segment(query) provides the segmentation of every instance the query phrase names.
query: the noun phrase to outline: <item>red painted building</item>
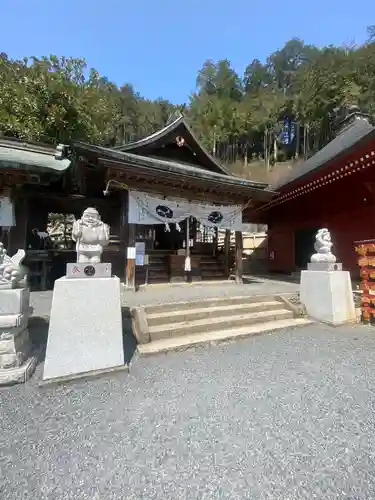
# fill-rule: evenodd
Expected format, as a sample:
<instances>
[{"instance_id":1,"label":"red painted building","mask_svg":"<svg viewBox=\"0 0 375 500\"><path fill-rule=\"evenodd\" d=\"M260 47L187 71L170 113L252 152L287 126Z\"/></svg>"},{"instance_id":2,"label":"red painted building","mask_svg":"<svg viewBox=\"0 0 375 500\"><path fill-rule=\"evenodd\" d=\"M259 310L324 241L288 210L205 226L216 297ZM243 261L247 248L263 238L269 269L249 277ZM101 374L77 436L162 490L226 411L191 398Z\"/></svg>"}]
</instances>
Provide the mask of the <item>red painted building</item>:
<instances>
[{"instance_id":1,"label":"red painted building","mask_svg":"<svg viewBox=\"0 0 375 500\"><path fill-rule=\"evenodd\" d=\"M312 253L317 229L324 227L329 229L334 245L334 251L338 261L343 263L344 268L355 275L359 274L354 246L354 241L375 238L375 128L370 124L367 116L354 109L343 121L336 137L321 150L291 172L290 176L271 188L279 193L271 201L255 210L251 215L251 219L268 224L268 247L269 271L289 273L305 269Z\"/></svg>"}]
</instances>

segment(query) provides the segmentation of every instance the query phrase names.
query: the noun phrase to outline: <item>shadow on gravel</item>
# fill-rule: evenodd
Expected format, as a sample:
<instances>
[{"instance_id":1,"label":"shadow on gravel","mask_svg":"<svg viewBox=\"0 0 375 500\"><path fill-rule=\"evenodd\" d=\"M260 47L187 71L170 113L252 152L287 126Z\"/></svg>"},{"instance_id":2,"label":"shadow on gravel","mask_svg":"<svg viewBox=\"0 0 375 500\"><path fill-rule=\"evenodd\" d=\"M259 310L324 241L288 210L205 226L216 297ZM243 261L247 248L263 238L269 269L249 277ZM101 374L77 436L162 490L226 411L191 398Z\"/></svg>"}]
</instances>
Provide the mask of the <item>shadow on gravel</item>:
<instances>
[{"instance_id":1,"label":"shadow on gravel","mask_svg":"<svg viewBox=\"0 0 375 500\"><path fill-rule=\"evenodd\" d=\"M45 361L45 356L48 333L48 327L49 323L48 318L33 316L29 318L28 326L30 338L33 348L37 352L39 352L38 359L38 365Z\"/></svg>"},{"instance_id":2,"label":"shadow on gravel","mask_svg":"<svg viewBox=\"0 0 375 500\"><path fill-rule=\"evenodd\" d=\"M136 340L132 332L132 324L130 308L128 307L122 307L122 318L123 338L123 342L124 356L125 364L129 364L133 357L135 353L136 349Z\"/></svg>"}]
</instances>

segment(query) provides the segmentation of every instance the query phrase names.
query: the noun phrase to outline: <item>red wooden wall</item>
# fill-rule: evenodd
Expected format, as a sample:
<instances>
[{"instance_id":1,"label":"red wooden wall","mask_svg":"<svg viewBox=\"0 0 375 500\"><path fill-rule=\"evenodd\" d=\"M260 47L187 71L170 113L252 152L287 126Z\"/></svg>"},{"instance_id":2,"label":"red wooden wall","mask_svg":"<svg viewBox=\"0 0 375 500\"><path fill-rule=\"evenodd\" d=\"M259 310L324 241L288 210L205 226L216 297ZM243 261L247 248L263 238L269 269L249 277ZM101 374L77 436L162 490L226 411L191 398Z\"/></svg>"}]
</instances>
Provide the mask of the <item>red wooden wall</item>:
<instances>
[{"instance_id":1,"label":"red wooden wall","mask_svg":"<svg viewBox=\"0 0 375 500\"><path fill-rule=\"evenodd\" d=\"M268 222L268 243L269 257L274 251L274 259L269 258L269 271L290 273L296 270L295 259L295 232L301 228L328 227L334 244L333 252L337 257L337 261L343 263L344 268L355 274L359 273L356 255L354 251L354 241L375 238L375 164L367 168L353 173L327 185L275 206L268 210L262 216L262 221ZM344 161L315 174L303 181L307 183L344 165ZM311 254L315 251L312 245ZM298 186L303 185L300 180ZM295 185L290 189L295 189Z\"/></svg>"}]
</instances>

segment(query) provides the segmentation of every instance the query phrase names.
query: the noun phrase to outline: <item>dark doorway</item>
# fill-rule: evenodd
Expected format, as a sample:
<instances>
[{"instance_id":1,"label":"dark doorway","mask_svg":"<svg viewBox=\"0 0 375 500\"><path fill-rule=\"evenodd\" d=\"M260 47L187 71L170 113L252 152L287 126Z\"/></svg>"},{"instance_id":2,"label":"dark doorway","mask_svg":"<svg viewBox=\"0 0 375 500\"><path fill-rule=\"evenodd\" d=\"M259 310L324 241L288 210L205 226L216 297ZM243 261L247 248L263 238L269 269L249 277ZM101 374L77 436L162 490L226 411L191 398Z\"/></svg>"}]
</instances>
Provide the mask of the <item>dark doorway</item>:
<instances>
[{"instance_id":1,"label":"dark doorway","mask_svg":"<svg viewBox=\"0 0 375 500\"><path fill-rule=\"evenodd\" d=\"M310 227L301 229L295 231L295 264L298 269L306 269L312 255L315 251L314 246L316 233L320 229L316 227Z\"/></svg>"},{"instance_id":2,"label":"dark doorway","mask_svg":"<svg viewBox=\"0 0 375 500\"><path fill-rule=\"evenodd\" d=\"M180 231L176 230L176 226L173 222L169 226L170 231L166 231L166 226L163 224L159 224L155 225L155 241L154 248L158 250L177 250L183 247L183 243L185 239L186 231L186 221L182 221L179 225L180 225Z\"/></svg>"}]
</instances>

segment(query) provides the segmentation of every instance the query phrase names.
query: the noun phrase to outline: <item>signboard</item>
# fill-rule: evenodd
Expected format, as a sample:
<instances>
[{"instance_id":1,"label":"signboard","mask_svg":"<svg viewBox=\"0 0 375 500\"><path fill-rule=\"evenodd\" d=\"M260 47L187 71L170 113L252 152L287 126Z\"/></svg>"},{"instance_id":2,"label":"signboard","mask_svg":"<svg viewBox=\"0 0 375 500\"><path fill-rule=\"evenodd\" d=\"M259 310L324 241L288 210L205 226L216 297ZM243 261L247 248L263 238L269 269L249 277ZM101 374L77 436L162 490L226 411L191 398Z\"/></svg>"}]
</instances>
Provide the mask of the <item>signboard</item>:
<instances>
[{"instance_id":1,"label":"signboard","mask_svg":"<svg viewBox=\"0 0 375 500\"><path fill-rule=\"evenodd\" d=\"M93 264L87 263L67 263L66 274L67 278L110 278L112 274L112 269L110 263L97 263Z\"/></svg>"},{"instance_id":2,"label":"signboard","mask_svg":"<svg viewBox=\"0 0 375 500\"><path fill-rule=\"evenodd\" d=\"M127 247L127 258L130 259L135 259L136 257L136 248L134 247Z\"/></svg>"},{"instance_id":3,"label":"signboard","mask_svg":"<svg viewBox=\"0 0 375 500\"><path fill-rule=\"evenodd\" d=\"M136 242L136 265L139 266L144 266L145 264L145 242Z\"/></svg>"},{"instance_id":4,"label":"signboard","mask_svg":"<svg viewBox=\"0 0 375 500\"><path fill-rule=\"evenodd\" d=\"M15 226L15 224L14 209L13 204L9 197L0 197L0 226L3 227L10 227Z\"/></svg>"}]
</instances>

